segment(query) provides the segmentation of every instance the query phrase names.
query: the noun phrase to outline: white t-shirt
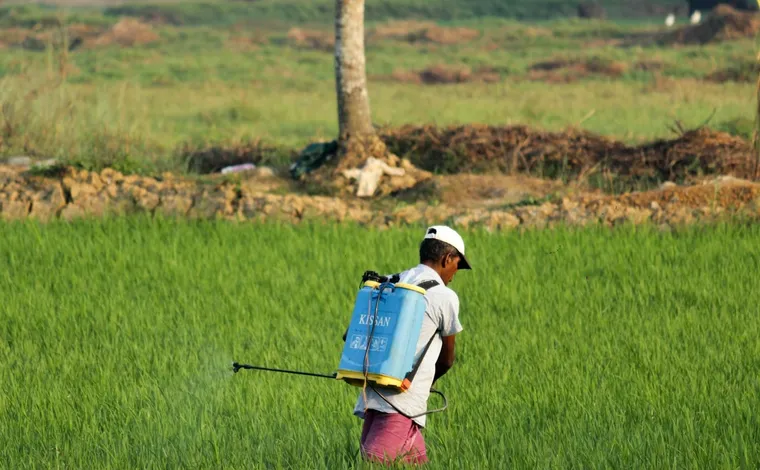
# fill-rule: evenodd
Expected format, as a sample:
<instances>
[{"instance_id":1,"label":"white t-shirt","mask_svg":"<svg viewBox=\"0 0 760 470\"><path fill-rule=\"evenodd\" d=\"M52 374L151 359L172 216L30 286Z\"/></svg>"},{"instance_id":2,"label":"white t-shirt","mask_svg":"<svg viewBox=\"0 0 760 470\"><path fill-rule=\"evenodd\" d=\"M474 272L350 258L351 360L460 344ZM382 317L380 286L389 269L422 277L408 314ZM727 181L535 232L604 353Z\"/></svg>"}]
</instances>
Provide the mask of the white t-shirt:
<instances>
[{"instance_id":1,"label":"white t-shirt","mask_svg":"<svg viewBox=\"0 0 760 470\"><path fill-rule=\"evenodd\" d=\"M421 264L400 274L399 282L416 285L422 282L432 280L438 281L438 285L427 290L425 297L427 305L416 349L414 363L416 364L427 343L437 329L441 330L440 334L436 334L412 382L410 389L405 392L396 392L378 388L385 398L407 415L414 415L427 411L427 403L435 373L435 366L442 347L442 336L454 335L464 330L459 320L459 300L457 294L445 285L439 275L431 267ZM388 413L398 413L368 386L366 390L367 400L367 408ZM359 395L353 414L363 419L365 407L362 391ZM426 422L426 415L412 419L423 428Z\"/></svg>"}]
</instances>

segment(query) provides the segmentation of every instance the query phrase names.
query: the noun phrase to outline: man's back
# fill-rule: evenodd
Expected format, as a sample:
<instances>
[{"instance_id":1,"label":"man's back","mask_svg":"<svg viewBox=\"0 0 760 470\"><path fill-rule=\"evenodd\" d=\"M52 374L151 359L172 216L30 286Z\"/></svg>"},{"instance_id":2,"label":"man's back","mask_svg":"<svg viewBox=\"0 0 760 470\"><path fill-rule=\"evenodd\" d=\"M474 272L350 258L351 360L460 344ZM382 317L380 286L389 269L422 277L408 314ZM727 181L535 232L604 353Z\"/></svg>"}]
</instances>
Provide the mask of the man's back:
<instances>
[{"instance_id":1,"label":"man's back","mask_svg":"<svg viewBox=\"0 0 760 470\"><path fill-rule=\"evenodd\" d=\"M438 285L428 289L425 296L426 308L421 330L417 343L414 363L416 364L429 341L433 338L408 392L396 392L379 390L392 406L370 388L366 388L367 408L388 413L396 413L394 406L407 415L417 415L426 411L430 391L435 375L436 363L442 347L441 336L451 336L463 330L458 318L459 302L457 294L446 286L436 271L427 266L422 264L401 273L399 282L416 285L426 281L437 281ZM362 393L360 393L353 413L363 418L365 406ZM424 428L426 420L424 415L413 419L418 424Z\"/></svg>"}]
</instances>

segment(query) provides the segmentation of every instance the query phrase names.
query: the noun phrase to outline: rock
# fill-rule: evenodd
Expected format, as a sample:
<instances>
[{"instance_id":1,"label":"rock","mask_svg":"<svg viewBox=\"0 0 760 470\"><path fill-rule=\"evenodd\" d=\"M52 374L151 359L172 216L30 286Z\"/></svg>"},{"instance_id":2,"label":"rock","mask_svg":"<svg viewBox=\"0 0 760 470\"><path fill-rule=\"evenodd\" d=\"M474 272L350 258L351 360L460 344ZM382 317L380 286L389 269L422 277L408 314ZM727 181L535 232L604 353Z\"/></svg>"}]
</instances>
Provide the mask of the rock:
<instances>
[{"instance_id":1,"label":"rock","mask_svg":"<svg viewBox=\"0 0 760 470\"><path fill-rule=\"evenodd\" d=\"M350 180L358 180L356 194L359 197L370 197L374 195L381 179L384 175L400 177L406 175L406 170L396 167L392 167L385 162L373 157L369 157L366 161L362 168L347 169L342 172L343 176ZM401 182L402 185L406 185L406 182ZM412 184L417 182L413 180Z\"/></svg>"},{"instance_id":2,"label":"rock","mask_svg":"<svg viewBox=\"0 0 760 470\"><path fill-rule=\"evenodd\" d=\"M113 213L118 213L121 209L121 205L113 206L105 193L99 194L87 193L80 196L78 200L75 200L64 207L60 212L60 217L67 220L71 220L75 218L86 217L101 217Z\"/></svg>"},{"instance_id":3,"label":"rock","mask_svg":"<svg viewBox=\"0 0 760 470\"><path fill-rule=\"evenodd\" d=\"M92 185L69 176L63 178L63 186L69 193L73 201L77 201L81 197L89 195L97 194L98 190Z\"/></svg>"},{"instance_id":4,"label":"rock","mask_svg":"<svg viewBox=\"0 0 760 470\"><path fill-rule=\"evenodd\" d=\"M666 181L661 184L659 188L661 190L668 189L672 189L677 187L678 186L674 183L670 181Z\"/></svg>"},{"instance_id":5,"label":"rock","mask_svg":"<svg viewBox=\"0 0 760 470\"><path fill-rule=\"evenodd\" d=\"M48 221L56 217L61 210L66 206L66 202L64 192L60 184L53 184L48 188L40 192L36 193L32 196L32 203L31 212L29 216L41 221Z\"/></svg>"},{"instance_id":6,"label":"rock","mask_svg":"<svg viewBox=\"0 0 760 470\"><path fill-rule=\"evenodd\" d=\"M16 220L25 219L29 214L32 202L28 200L23 200L19 199L13 200L4 200L0 199L0 216L5 220Z\"/></svg>"},{"instance_id":7,"label":"rock","mask_svg":"<svg viewBox=\"0 0 760 470\"><path fill-rule=\"evenodd\" d=\"M238 209L238 213L245 219L254 219L257 215L258 209L258 205L256 200L253 195L245 194L241 199L239 203Z\"/></svg>"},{"instance_id":8,"label":"rock","mask_svg":"<svg viewBox=\"0 0 760 470\"><path fill-rule=\"evenodd\" d=\"M418 207L412 206L407 206L396 210L393 214L394 219L400 222L407 224L414 224L418 222L422 219L422 214Z\"/></svg>"},{"instance_id":9,"label":"rock","mask_svg":"<svg viewBox=\"0 0 760 470\"><path fill-rule=\"evenodd\" d=\"M119 185L113 183L109 183L105 188L105 192L109 197L113 198L117 198L121 193L121 189Z\"/></svg>"},{"instance_id":10,"label":"rock","mask_svg":"<svg viewBox=\"0 0 760 470\"><path fill-rule=\"evenodd\" d=\"M79 200L75 200L73 204L80 206L87 215L97 216L99 217L104 215L112 210L111 204L107 194L103 193L104 194L88 194L79 198Z\"/></svg>"},{"instance_id":11,"label":"rock","mask_svg":"<svg viewBox=\"0 0 760 470\"><path fill-rule=\"evenodd\" d=\"M7 159L7 164L13 166L30 166L33 162L32 158L25 156L15 156Z\"/></svg>"},{"instance_id":12,"label":"rock","mask_svg":"<svg viewBox=\"0 0 760 470\"><path fill-rule=\"evenodd\" d=\"M570 199L566 197L564 197L561 202L560 205L560 209L565 211L569 211L579 207L579 203Z\"/></svg>"},{"instance_id":13,"label":"rock","mask_svg":"<svg viewBox=\"0 0 760 470\"><path fill-rule=\"evenodd\" d=\"M143 188L138 186L127 186L125 189L134 202L136 208L148 212L154 211L158 206L160 202L160 199L158 195Z\"/></svg>"},{"instance_id":14,"label":"rock","mask_svg":"<svg viewBox=\"0 0 760 470\"><path fill-rule=\"evenodd\" d=\"M63 208L60 213L60 218L67 221L70 221L75 219L84 217L86 215L83 209L79 206L75 204L69 204Z\"/></svg>"},{"instance_id":15,"label":"rock","mask_svg":"<svg viewBox=\"0 0 760 470\"><path fill-rule=\"evenodd\" d=\"M286 195L283 199L280 204L278 204L270 199L270 202L274 202L274 207L279 206L280 210L278 216L285 216L285 220L292 219L301 219L303 215L307 202L312 203L315 201L302 198L296 196Z\"/></svg>"},{"instance_id":16,"label":"rock","mask_svg":"<svg viewBox=\"0 0 760 470\"><path fill-rule=\"evenodd\" d=\"M683 225L688 224L694 222L694 216L692 210L688 208L684 207L676 207L667 213L667 223L672 226L675 225Z\"/></svg>"},{"instance_id":17,"label":"rock","mask_svg":"<svg viewBox=\"0 0 760 470\"><path fill-rule=\"evenodd\" d=\"M760 197L757 197L751 201L747 204L746 204L744 209L746 214L753 216L760 216Z\"/></svg>"},{"instance_id":18,"label":"rock","mask_svg":"<svg viewBox=\"0 0 760 470\"><path fill-rule=\"evenodd\" d=\"M188 216L192 218L210 219L231 217L234 213L232 200L225 198L223 194L216 192L211 194L205 193L198 197L195 203L188 212Z\"/></svg>"},{"instance_id":19,"label":"rock","mask_svg":"<svg viewBox=\"0 0 760 470\"><path fill-rule=\"evenodd\" d=\"M627 219L626 216L626 207L615 201L611 201L610 203L600 206L597 214L601 222L609 224L614 224L619 223Z\"/></svg>"},{"instance_id":20,"label":"rock","mask_svg":"<svg viewBox=\"0 0 760 470\"><path fill-rule=\"evenodd\" d=\"M264 178L272 178L276 176L276 175L275 171L271 168L269 167L263 166L261 167L257 167L254 173L257 177Z\"/></svg>"},{"instance_id":21,"label":"rock","mask_svg":"<svg viewBox=\"0 0 760 470\"><path fill-rule=\"evenodd\" d=\"M586 213L579 208L575 208L565 211L563 211L554 218L553 219L554 222L561 222L571 226L584 226L589 224L591 220Z\"/></svg>"},{"instance_id":22,"label":"rock","mask_svg":"<svg viewBox=\"0 0 760 470\"><path fill-rule=\"evenodd\" d=\"M348 207L345 212L341 214L341 220L346 219L354 221L361 223L368 224L371 220L373 216L373 212L369 210L358 207Z\"/></svg>"},{"instance_id":23,"label":"rock","mask_svg":"<svg viewBox=\"0 0 760 470\"><path fill-rule=\"evenodd\" d=\"M506 211L492 211L485 220L486 225L491 229L502 230L513 229L521 225L520 219L511 213Z\"/></svg>"},{"instance_id":24,"label":"rock","mask_svg":"<svg viewBox=\"0 0 760 470\"><path fill-rule=\"evenodd\" d=\"M141 178L140 176L136 175L128 175L124 177L123 182L126 183L124 184L141 186L141 182L142 184L144 179L151 179L149 178Z\"/></svg>"},{"instance_id":25,"label":"rock","mask_svg":"<svg viewBox=\"0 0 760 470\"><path fill-rule=\"evenodd\" d=\"M117 171L109 168L107 168L102 171L100 175L105 184L117 183L125 180L124 175Z\"/></svg>"},{"instance_id":26,"label":"rock","mask_svg":"<svg viewBox=\"0 0 760 470\"><path fill-rule=\"evenodd\" d=\"M160 202L155 209L155 211L166 216L186 216L193 205L193 200L191 196L184 194L172 194L161 197Z\"/></svg>"},{"instance_id":27,"label":"rock","mask_svg":"<svg viewBox=\"0 0 760 470\"><path fill-rule=\"evenodd\" d=\"M99 174L93 172L88 174L86 181L88 185L95 189L96 192L100 192L105 186L105 185Z\"/></svg>"},{"instance_id":28,"label":"rock","mask_svg":"<svg viewBox=\"0 0 760 470\"><path fill-rule=\"evenodd\" d=\"M551 218L552 215L557 211L558 207L554 204L550 202L546 202L538 207L538 212L547 218Z\"/></svg>"},{"instance_id":29,"label":"rock","mask_svg":"<svg viewBox=\"0 0 760 470\"><path fill-rule=\"evenodd\" d=\"M540 211L534 207L527 207L523 208L519 208L514 211L514 215L519 218L523 226L530 228L545 228L548 224L548 219L546 214L542 211Z\"/></svg>"},{"instance_id":30,"label":"rock","mask_svg":"<svg viewBox=\"0 0 760 470\"><path fill-rule=\"evenodd\" d=\"M15 190L11 189L7 194L8 194L8 200L11 202L19 201L20 200L22 196L20 195L22 194L19 190Z\"/></svg>"},{"instance_id":31,"label":"rock","mask_svg":"<svg viewBox=\"0 0 760 470\"><path fill-rule=\"evenodd\" d=\"M651 217L652 213L649 209L629 207L625 211L625 216L628 221L636 225L643 224L649 221Z\"/></svg>"},{"instance_id":32,"label":"rock","mask_svg":"<svg viewBox=\"0 0 760 470\"><path fill-rule=\"evenodd\" d=\"M485 217L485 212L480 210L476 211L469 211L462 215L455 216L453 220L454 225L464 227L462 228L467 228L477 223Z\"/></svg>"}]
</instances>

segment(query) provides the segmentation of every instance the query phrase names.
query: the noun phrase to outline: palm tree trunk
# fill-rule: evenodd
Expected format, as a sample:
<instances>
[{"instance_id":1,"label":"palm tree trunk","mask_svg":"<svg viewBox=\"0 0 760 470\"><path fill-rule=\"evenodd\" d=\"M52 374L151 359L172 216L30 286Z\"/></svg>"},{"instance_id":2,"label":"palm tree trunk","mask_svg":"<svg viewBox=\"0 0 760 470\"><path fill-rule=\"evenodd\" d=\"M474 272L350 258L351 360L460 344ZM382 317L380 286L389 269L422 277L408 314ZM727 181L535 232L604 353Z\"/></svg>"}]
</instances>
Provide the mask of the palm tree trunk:
<instances>
[{"instance_id":1,"label":"palm tree trunk","mask_svg":"<svg viewBox=\"0 0 760 470\"><path fill-rule=\"evenodd\" d=\"M336 0L335 35L335 66L339 129L339 141L343 142L357 138L362 139L375 134L371 119L369 99L367 88L365 61L364 32L364 0Z\"/></svg>"}]
</instances>

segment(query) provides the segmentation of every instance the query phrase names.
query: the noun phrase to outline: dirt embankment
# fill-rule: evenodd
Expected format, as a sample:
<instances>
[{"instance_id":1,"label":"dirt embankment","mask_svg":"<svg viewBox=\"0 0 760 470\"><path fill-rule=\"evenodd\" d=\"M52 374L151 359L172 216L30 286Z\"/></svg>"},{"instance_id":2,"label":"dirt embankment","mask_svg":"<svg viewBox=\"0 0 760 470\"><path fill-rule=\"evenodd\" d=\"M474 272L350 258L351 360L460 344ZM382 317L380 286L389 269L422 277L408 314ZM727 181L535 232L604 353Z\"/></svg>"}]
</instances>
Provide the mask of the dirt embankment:
<instances>
[{"instance_id":1,"label":"dirt embankment","mask_svg":"<svg viewBox=\"0 0 760 470\"><path fill-rule=\"evenodd\" d=\"M523 126L502 127L483 125L468 125L443 127L411 125L381 130L381 136L392 151L400 156L408 155L413 164L428 171L448 173L487 172L542 174L552 177L562 174L574 177L608 171L623 180L648 179L652 181L686 181L706 175L729 175L746 179L753 179L760 174L757 157L749 143L742 138L705 128L684 131L674 139L660 140L638 146L630 146L618 141L581 130L571 129L561 132L546 132Z\"/></svg>"},{"instance_id":2,"label":"dirt embankment","mask_svg":"<svg viewBox=\"0 0 760 470\"><path fill-rule=\"evenodd\" d=\"M65 46L72 50L79 48L94 48L113 45L118 45L122 47L130 47L150 44L160 40L160 36L151 25L132 18L124 18L109 28L80 24L63 25L58 23L44 28L34 29L12 28L0 29L0 48L7 47L18 47L34 51L44 51L50 45L57 47Z\"/></svg>"},{"instance_id":3,"label":"dirt embankment","mask_svg":"<svg viewBox=\"0 0 760 470\"><path fill-rule=\"evenodd\" d=\"M0 219L9 220L31 218L42 221L134 213L207 219L246 220L279 220L294 223L309 220L351 221L381 227L445 222L462 227L479 226L494 230L549 227L561 224L576 226L598 224L612 226L624 223L651 223L670 227L702 221L709 221L736 214L760 220L760 184L729 178L721 178L688 187L668 186L660 190L617 196L582 193L503 205L465 204L461 197L447 198L440 205L427 202L391 207L353 198L323 197L281 193L272 181L276 176L242 178L241 182L221 181L203 183L166 174L159 178L124 175L108 169L98 173L68 169L55 176L34 176L9 167L0 167ZM479 185L477 175L467 177L467 185Z\"/></svg>"},{"instance_id":4,"label":"dirt embankment","mask_svg":"<svg viewBox=\"0 0 760 470\"><path fill-rule=\"evenodd\" d=\"M755 37L760 31L760 15L754 12L746 12L737 10L728 5L722 4L716 7L708 16L704 22L680 28L662 37L660 42L674 44L703 44Z\"/></svg>"}]
</instances>

